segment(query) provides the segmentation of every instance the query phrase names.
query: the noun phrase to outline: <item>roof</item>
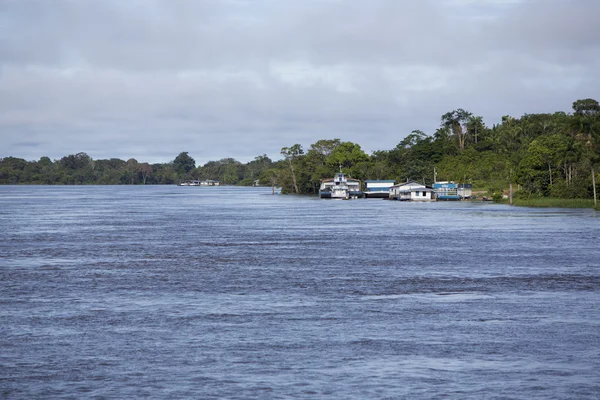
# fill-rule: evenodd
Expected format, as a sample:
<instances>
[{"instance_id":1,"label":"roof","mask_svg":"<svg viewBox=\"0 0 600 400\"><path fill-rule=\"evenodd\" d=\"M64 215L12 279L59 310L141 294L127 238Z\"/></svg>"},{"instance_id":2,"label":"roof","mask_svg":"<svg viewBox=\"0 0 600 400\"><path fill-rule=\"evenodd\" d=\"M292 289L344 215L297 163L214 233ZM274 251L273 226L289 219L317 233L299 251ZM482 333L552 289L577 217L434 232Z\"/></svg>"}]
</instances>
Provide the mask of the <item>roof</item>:
<instances>
[{"instance_id":1,"label":"roof","mask_svg":"<svg viewBox=\"0 0 600 400\"><path fill-rule=\"evenodd\" d=\"M393 186L394 188L399 187L411 185L417 185L420 187L426 188L427 187L423 184L413 181L408 181L410 182L405 182L397 184Z\"/></svg>"},{"instance_id":2,"label":"roof","mask_svg":"<svg viewBox=\"0 0 600 400\"><path fill-rule=\"evenodd\" d=\"M366 180L363 182L368 183L395 183L395 180Z\"/></svg>"},{"instance_id":3,"label":"roof","mask_svg":"<svg viewBox=\"0 0 600 400\"><path fill-rule=\"evenodd\" d=\"M401 191L403 192L435 192L434 190L429 188L424 187L422 188L408 188Z\"/></svg>"}]
</instances>

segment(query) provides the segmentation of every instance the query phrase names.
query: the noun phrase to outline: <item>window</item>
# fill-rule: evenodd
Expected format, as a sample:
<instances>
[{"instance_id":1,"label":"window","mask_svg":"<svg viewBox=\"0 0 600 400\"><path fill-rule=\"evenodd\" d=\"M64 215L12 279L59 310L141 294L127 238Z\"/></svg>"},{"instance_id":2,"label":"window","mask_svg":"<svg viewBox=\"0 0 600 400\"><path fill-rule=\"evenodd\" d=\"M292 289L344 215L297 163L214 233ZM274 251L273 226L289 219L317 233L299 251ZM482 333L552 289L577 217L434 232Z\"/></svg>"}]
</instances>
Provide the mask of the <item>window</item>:
<instances>
[{"instance_id":1,"label":"window","mask_svg":"<svg viewBox=\"0 0 600 400\"><path fill-rule=\"evenodd\" d=\"M426 197L426 192L423 192L423 196Z\"/></svg>"}]
</instances>

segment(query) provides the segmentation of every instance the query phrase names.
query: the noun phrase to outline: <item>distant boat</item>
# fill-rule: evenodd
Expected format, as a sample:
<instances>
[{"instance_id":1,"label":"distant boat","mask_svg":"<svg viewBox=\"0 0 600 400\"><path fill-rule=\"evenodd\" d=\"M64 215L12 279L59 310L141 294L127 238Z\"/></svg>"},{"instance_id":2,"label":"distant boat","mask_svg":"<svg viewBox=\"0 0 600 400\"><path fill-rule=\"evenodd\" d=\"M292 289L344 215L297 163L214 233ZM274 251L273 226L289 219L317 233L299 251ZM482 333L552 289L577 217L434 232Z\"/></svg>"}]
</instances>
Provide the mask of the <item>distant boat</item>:
<instances>
[{"instance_id":1,"label":"distant boat","mask_svg":"<svg viewBox=\"0 0 600 400\"><path fill-rule=\"evenodd\" d=\"M220 181L216 180L205 180L201 181L197 180L189 180L181 182L177 185L182 186L220 186Z\"/></svg>"},{"instance_id":2,"label":"distant boat","mask_svg":"<svg viewBox=\"0 0 600 400\"><path fill-rule=\"evenodd\" d=\"M340 173L337 173L334 178L322 179L319 194L320 198L325 199L354 199L363 197L360 181L356 179L347 178L345 174L342 173L340 167Z\"/></svg>"},{"instance_id":3,"label":"distant boat","mask_svg":"<svg viewBox=\"0 0 600 400\"><path fill-rule=\"evenodd\" d=\"M195 180L190 180L188 181L181 182L180 181L179 186L199 186L199 181Z\"/></svg>"}]
</instances>

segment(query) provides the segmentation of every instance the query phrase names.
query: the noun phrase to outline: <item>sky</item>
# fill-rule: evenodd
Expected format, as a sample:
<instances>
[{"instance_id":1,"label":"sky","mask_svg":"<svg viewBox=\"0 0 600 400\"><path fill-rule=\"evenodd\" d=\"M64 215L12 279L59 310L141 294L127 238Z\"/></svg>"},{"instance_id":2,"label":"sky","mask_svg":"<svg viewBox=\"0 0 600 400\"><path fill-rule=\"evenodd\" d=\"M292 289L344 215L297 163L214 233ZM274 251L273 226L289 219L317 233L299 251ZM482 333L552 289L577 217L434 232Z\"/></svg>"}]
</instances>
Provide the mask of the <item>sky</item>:
<instances>
[{"instance_id":1,"label":"sky","mask_svg":"<svg viewBox=\"0 0 600 400\"><path fill-rule=\"evenodd\" d=\"M503 114L518 117L526 113L571 111L572 102L584 98L600 99L600 0L95 0L0 0L0 157L14 156L33 161L45 156L55 159L85 151L92 159L134 158L140 162L169 162L185 150L198 164L229 157L245 163L264 153L275 160L280 159L280 148L299 143L306 149L321 138L356 142L367 152L391 149L416 128L433 135L445 113L460 107L482 117L488 126L499 123Z\"/></svg>"}]
</instances>

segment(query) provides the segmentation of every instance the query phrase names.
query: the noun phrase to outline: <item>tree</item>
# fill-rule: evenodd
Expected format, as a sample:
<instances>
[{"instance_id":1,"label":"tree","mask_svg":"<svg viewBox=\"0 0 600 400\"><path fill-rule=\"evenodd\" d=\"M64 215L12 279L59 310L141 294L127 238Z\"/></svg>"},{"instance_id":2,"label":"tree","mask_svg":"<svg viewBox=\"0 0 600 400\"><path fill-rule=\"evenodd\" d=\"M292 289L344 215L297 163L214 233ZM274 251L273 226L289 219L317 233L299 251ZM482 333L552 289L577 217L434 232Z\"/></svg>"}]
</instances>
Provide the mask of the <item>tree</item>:
<instances>
[{"instance_id":1,"label":"tree","mask_svg":"<svg viewBox=\"0 0 600 400\"><path fill-rule=\"evenodd\" d=\"M327 140L327 139L320 140L316 142L310 146L309 153L313 152L318 154L322 157L323 161L327 159L336 148L340 146L341 140L336 138L336 139ZM323 164L324 166L324 161Z\"/></svg>"},{"instance_id":2,"label":"tree","mask_svg":"<svg viewBox=\"0 0 600 400\"><path fill-rule=\"evenodd\" d=\"M576 115L581 116L596 116L600 115L600 104L594 99L589 98L585 99L578 100L573 103L572 107Z\"/></svg>"},{"instance_id":3,"label":"tree","mask_svg":"<svg viewBox=\"0 0 600 400\"><path fill-rule=\"evenodd\" d=\"M265 154L261 155L263 156L258 156L254 158L254 160L246 164L246 170L249 176L244 175L244 178L248 178L252 180L252 181L261 176L263 172L271 166L272 160Z\"/></svg>"},{"instance_id":4,"label":"tree","mask_svg":"<svg viewBox=\"0 0 600 400\"><path fill-rule=\"evenodd\" d=\"M358 144L351 142L341 142L331 153L327 160L327 164L332 167L336 167L340 166L347 169L351 169L355 165L361 162L369 161L369 157L361 148Z\"/></svg>"},{"instance_id":5,"label":"tree","mask_svg":"<svg viewBox=\"0 0 600 400\"><path fill-rule=\"evenodd\" d=\"M296 175L294 168L294 165L297 159L304 154L301 144L295 144L289 148L285 147L281 149L281 153L287 161L289 165L295 193L298 194L299 192Z\"/></svg>"},{"instance_id":6,"label":"tree","mask_svg":"<svg viewBox=\"0 0 600 400\"><path fill-rule=\"evenodd\" d=\"M134 184L135 178L138 172L138 162L135 158L130 158L126 163L125 168L126 174L132 185Z\"/></svg>"},{"instance_id":7,"label":"tree","mask_svg":"<svg viewBox=\"0 0 600 400\"><path fill-rule=\"evenodd\" d=\"M75 155L71 155L63 157L60 161L61 166L66 169L73 170L81 169L85 167L90 163L91 159L86 153L80 152Z\"/></svg>"},{"instance_id":8,"label":"tree","mask_svg":"<svg viewBox=\"0 0 600 400\"><path fill-rule=\"evenodd\" d=\"M152 172L152 167L146 162L139 164L139 168L138 166L139 171L142 176L142 180L144 185L146 184L146 181L148 177Z\"/></svg>"},{"instance_id":9,"label":"tree","mask_svg":"<svg viewBox=\"0 0 600 400\"><path fill-rule=\"evenodd\" d=\"M279 184L280 180L280 172L279 170L275 168L270 168L272 169L265 170L261 178L261 181L266 181L272 188L272 194L275 194L275 186Z\"/></svg>"},{"instance_id":10,"label":"tree","mask_svg":"<svg viewBox=\"0 0 600 400\"><path fill-rule=\"evenodd\" d=\"M549 174L549 182L551 186L553 183L552 167L556 165L560 165L564 158L568 149L567 137L563 135L555 134L550 136L541 136L531 142L529 146L524 160L525 164L531 167L536 168L547 166Z\"/></svg>"},{"instance_id":11,"label":"tree","mask_svg":"<svg viewBox=\"0 0 600 400\"><path fill-rule=\"evenodd\" d=\"M427 136L423 131L419 130L413 130L410 134L401 141L397 146L397 148L405 148L407 149L416 145L426 138Z\"/></svg>"},{"instance_id":12,"label":"tree","mask_svg":"<svg viewBox=\"0 0 600 400\"><path fill-rule=\"evenodd\" d=\"M481 116L471 116L467 122L466 126L468 135L472 136L474 139L474 143L477 144L478 142L478 138L486 129L485 125Z\"/></svg>"},{"instance_id":13,"label":"tree","mask_svg":"<svg viewBox=\"0 0 600 400\"><path fill-rule=\"evenodd\" d=\"M462 109L458 109L447 113L442 116L442 126L446 127L452 130L453 134L457 138L459 150L464 150L465 146L465 142L467 131L464 125L471 120L472 115L471 113Z\"/></svg>"},{"instance_id":14,"label":"tree","mask_svg":"<svg viewBox=\"0 0 600 400\"><path fill-rule=\"evenodd\" d=\"M579 128L574 138L579 142L583 144L583 162L587 163L591 171L592 187L595 208L597 205L597 196L595 175L596 175L594 166L600 157L598 153L598 149L600 141L600 105L595 99L589 99L578 100L573 103L573 108L575 113L576 123Z\"/></svg>"},{"instance_id":15,"label":"tree","mask_svg":"<svg viewBox=\"0 0 600 400\"><path fill-rule=\"evenodd\" d=\"M175 159L173 162L173 166L175 170L180 178L185 177L195 168L195 160L187 154L189 152L181 152Z\"/></svg>"}]
</instances>

